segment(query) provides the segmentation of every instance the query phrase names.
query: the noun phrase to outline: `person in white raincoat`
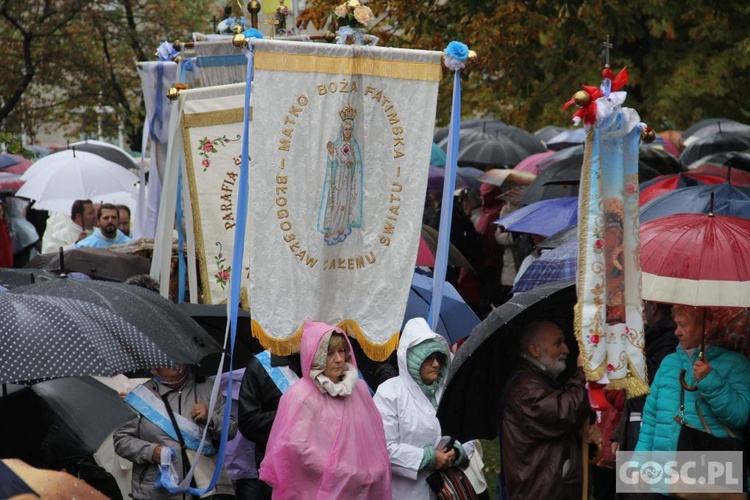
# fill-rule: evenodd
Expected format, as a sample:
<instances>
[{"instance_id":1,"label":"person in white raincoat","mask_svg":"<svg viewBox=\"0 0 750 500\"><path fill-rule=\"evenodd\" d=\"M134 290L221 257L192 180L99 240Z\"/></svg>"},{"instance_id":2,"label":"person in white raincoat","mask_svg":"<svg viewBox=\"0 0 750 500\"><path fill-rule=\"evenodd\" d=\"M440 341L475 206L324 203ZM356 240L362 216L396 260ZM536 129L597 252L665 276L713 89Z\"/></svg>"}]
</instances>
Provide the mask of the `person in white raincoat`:
<instances>
[{"instance_id":1,"label":"person in white raincoat","mask_svg":"<svg viewBox=\"0 0 750 500\"><path fill-rule=\"evenodd\" d=\"M467 456L461 444L455 441L453 448L448 450L437 449L442 436L437 414L438 401L442 394L450 360L450 351L444 338L430 330L424 318L415 318L406 323L402 333L397 353L399 375L384 382L378 388L374 401L383 419L392 474L392 499L416 500L437 498L425 480L436 469L465 464Z\"/></svg>"}]
</instances>

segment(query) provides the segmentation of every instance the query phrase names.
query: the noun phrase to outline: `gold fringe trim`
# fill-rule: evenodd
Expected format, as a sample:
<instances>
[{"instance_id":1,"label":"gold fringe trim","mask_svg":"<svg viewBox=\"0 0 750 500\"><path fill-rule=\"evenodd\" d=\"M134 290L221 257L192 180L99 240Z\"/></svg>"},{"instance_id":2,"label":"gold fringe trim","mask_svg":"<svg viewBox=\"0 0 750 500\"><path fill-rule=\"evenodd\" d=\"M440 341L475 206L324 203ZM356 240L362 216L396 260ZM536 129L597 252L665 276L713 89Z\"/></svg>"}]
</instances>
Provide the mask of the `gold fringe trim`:
<instances>
[{"instance_id":1,"label":"gold fringe trim","mask_svg":"<svg viewBox=\"0 0 750 500\"><path fill-rule=\"evenodd\" d=\"M299 327L292 337L280 339L270 336L257 321L251 319L251 330L253 337L257 338L263 347L270 350L274 354L282 356L286 356L299 351L301 337L302 335L302 327Z\"/></svg>"},{"instance_id":2,"label":"gold fringe trim","mask_svg":"<svg viewBox=\"0 0 750 500\"><path fill-rule=\"evenodd\" d=\"M397 349L399 340L399 332L395 333L389 340L382 344L376 344L372 342L365 336L357 322L352 319L345 319L334 325L345 331L347 335L356 338L364 353L371 359L375 361L384 361ZM303 327L301 325L290 338L281 339L273 337L255 320L251 320L252 335L257 338L263 347L270 350L273 354L285 356L299 351Z\"/></svg>"},{"instance_id":3,"label":"gold fringe trim","mask_svg":"<svg viewBox=\"0 0 750 500\"><path fill-rule=\"evenodd\" d=\"M393 334L389 340L382 344L375 344L367 338L356 321L352 319L344 319L336 325L342 329L350 336L356 339L366 355L371 359L375 361L384 361L398 348L399 336L400 331Z\"/></svg>"},{"instance_id":4,"label":"gold fringe trim","mask_svg":"<svg viewBox=\"0 0 750 500\"><path fill-rule=\"evenodd\" d=\"M578 219L578 231L579 241L578 264L576 284L577 300L574 310L574 331L579 347L580 352L587 357L587 352L583 332L583 298L586 294L584 289L587 264L587 247L589 223L588 217L590 205L591 174L592 144L594 136L594 131L592 127L587 134L583 161L581 181L579 196ZM606 362L592 370L587 361L583 366L586 379L592 381L597 381L604 375L606 368Z\"/></svg>"}]
</instances>

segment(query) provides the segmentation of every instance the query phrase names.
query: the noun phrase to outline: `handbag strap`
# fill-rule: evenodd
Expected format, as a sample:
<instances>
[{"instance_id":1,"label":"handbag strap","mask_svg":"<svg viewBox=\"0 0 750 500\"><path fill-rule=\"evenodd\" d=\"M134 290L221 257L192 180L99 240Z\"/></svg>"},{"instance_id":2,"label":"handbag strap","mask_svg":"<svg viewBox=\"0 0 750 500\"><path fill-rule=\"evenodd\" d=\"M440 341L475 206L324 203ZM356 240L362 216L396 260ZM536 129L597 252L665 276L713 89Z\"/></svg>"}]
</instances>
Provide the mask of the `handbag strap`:
<instances>
[{"instance_id":1,"label":"handbag strap","mask_svg":"<svg viewBox=\"0 0 750 500\"><path fill-rule=\"evenodd\" d=\"M675 415L675 420L681 425L687 425L684 418L685 412L684 400L685 396L685 388L680 384L681 391L680 392L680 404L679 415ZM704 396L699 396L695 401L695 410L707 434L712 434L709 426L698 404L700 399ZM735 434L727 425L720 421L721 425L726 431L731 438L736 438Z\"/></svg>"}]
</instances>

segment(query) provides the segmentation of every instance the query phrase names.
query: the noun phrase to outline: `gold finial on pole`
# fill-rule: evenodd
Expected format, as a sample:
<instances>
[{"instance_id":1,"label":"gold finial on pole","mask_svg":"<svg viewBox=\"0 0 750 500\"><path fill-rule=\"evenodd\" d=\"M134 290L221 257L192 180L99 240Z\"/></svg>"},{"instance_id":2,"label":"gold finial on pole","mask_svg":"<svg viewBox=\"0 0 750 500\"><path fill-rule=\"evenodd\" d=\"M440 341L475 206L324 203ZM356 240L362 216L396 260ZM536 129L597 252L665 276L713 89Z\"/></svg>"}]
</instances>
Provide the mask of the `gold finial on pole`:
<instances>
[{"instance_id":1,"label":"gold finial on pole","mask_svg":"<svg viewBox=\"0 0 750 500\"><path fill-rule=\"evenodd\" d=\"M258 29L258 14L261 9L261 3L257 0L251 0L247 5L247 9L250 14L251 18L251 25L253 29Z\"/></svg>"}]
</instances>

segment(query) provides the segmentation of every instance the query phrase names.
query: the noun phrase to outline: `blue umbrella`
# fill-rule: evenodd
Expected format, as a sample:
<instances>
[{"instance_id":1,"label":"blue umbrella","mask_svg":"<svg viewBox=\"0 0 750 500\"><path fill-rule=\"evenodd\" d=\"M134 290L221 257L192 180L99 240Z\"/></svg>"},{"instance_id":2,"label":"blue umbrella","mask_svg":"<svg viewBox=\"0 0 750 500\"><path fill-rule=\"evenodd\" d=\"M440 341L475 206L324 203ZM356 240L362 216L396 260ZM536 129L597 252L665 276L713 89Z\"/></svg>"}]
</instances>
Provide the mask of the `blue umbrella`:
<instances>
[{"instance_id":1,"label":"blue umbrella","mask_svg":"<svg viewBox=\"0 0 750 500\"><path fill-rule=\"evenodd\" d=\"M700 185L681 188L664 194L653 199L641 207L640 218L641 223L657 218L680 213L708 213L711 205L711 197L713 193L713 213L750 219L750 188L735 186L729 183L723 183L714 185Z\"/></svg>"},{"instance_id":2,"label":"blue umbrella","mask_svg":"<svg viewBox=\"0 0 750 500\"><path fill-rule=\"evenodd\" d=\"M0 169L12 166L19 163L20 161L17 156L9 155L11 154L0 153Z\"/></svg>"},{"instance_id":3,"label":"blue umbrella","mask_svg":"<svg viewBox=\"0 0 750 500\"><path fill-rule=\"evenodd\" d=\"M521 232L541 235L547 237L573 225L577 224L578 210L578 197L566 197L564 198L552 198L532 203L498 219L494 223L505 228L505 230L512 232Z\"/></svg>"},{"instance_id":4,"label":"blue umbrella","mask_svg":"<svg viewBox=\"0 0 750 500\"><path fill-rule=\"evenodd\" d=\"M446 282L443 289L443 296L437 332L444 337L451 345L468 336L474 327L480 323L479 319L450 283ZM410 319L417 317L427 318L432 295L433 278L416 272L413 276L404 318L404 324Z\"/></svg>"},{"instance_id":5,"label":"blue umbrella","mask_svg":"<svg viewBox=\"0 0 750 500\"><path fill-rule=\"evenodd\" d=\"M527 291L546 283L575 280L577 272L577 261L578 239L573 239L563 244L556 248L543 252L541 256L534 261L518 279L512 290L513 294Z\"/></svg>"}]
</instances>

